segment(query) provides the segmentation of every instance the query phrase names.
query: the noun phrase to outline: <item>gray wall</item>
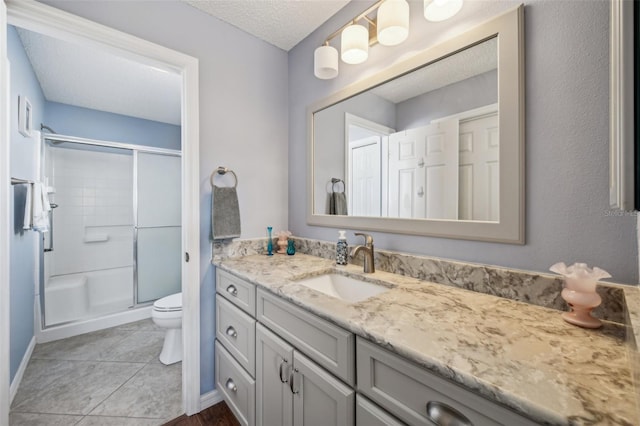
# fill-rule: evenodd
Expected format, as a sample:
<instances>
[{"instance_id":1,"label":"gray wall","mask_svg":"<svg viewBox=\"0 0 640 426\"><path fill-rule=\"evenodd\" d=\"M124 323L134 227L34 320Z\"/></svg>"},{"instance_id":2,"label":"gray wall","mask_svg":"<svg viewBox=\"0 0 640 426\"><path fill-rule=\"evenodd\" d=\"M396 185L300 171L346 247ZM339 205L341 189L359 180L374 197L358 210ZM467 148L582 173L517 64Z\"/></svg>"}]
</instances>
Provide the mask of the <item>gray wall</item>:
<instances>
[{"instance_id":1,"label":"gray wall","mask_svg":"<svg viewBox=\"0 0 640 426\"><path fill-rule=\"evenodd\" d=\"M200 175L201 187L200 200L201 230L200 234L201 290L201 389L203 393L214 388L213 358L215 329L214 300L214 276L211 264L210 227L210 192L209 175L219 164L234 169L239 179L238 192L242 225L242 238L262 237L266 235L266 226L273 226L274 230L287 229L287 174L287 53L255 38L180 1L130 1L126 2L69 0L65 1L44 1L56 7L190 55L199 59L200 109Z\"/></svg>"},{"instance_id":2,"label":"gray wall","mask_svg":"<svg viewBox=\"0 0 640 426\"><path fill-rule=\"evenodd\" d=\"M34 335L34 299L36 280L35 272L36 266L36 250L39 246L41 233L22 229L27 186L23 185L14 185L12 189L11 223L14 230L9 243L10 249L10 379L13 379ZM7 34L8 53L10 64L10 97L11 101L10 120L10 172L13 177L34 180L38 177L35 160L38 152L38 142L35 137L27 138L18 132L18 95L26 96L32 105L32 126L38 129L45 103L44 96L14 27L8 25Z\"/></svg>"},{"instance_id":3,"label":"gray wall","mask_svg":"<svg viewBox=\"0 0 640 426\"><path fill-rule=\"evenodd\" d=\"M319 213L328 214L328 199L325 195L330 181L333 177L345 180L345 113L349 113L388 127L395 128L396 114L396 105L382 98L371 93L363 93L315 114L315 153L316 167L315 192L316 196L314 211Z\"/></svg>"},{"instance_id":4,"label":"gray wall","mask_svg":"<svg viewBox=\"0 0 640 426\"><path fill-rule=\"evenodd\" d=\"M397 104L397 111L396 130L399 131L428 125L433 120L491 104L497 103L497 69L467 79L432 91Z\"/></svg>"},{"instance_id":5,"label":"gray wall","mask_svg":"<svg viewBox=\"0 0 640 426\"><path fill-rule=\"evenodd\" d=\"M602 1L579 2L567 1L526 1L525 5L526 121L526 245L521 246L391 234L379 232L374 234L376 246L380 248L504 266L536 271L546 271L555 261L584 262L609 270L616 282L638 283L635 217L608 216L608 119L609 3ZM421 2L411 1L412 20L409 40L396 47L373 46L367 63L356 65L341 64L338 78L327 81L316 79L313 74L313 51L328 35L372 3L354 1L289 52L289 200L306 200L306 182L300 178L307 174L305 110L307 106L366 76L373 74L411 54L484 21L496 14L520 3L515 1L490 1L466 2L461 12L451 20L440 23L429 23L421 16ZM289 205L289 228L295 235L326 240L335 240L336 230L327 228L307 226L305 218L306 210L302 201ZM357 242L350 231L350 243Z\"/></svg>"}]
</instances>

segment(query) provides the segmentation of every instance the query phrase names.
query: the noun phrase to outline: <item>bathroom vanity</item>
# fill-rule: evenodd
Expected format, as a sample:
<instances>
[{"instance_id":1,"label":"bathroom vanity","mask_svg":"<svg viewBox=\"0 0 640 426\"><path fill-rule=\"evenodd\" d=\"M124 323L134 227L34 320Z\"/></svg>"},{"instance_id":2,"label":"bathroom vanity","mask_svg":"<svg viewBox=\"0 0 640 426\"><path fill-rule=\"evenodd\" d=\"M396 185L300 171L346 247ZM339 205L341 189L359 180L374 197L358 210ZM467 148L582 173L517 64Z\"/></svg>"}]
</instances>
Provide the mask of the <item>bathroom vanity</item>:
<instances>
[{"instance_id":1,"label":"bathroom vanity","mask_svg":"<svg viewBox=\"0 0 640 426\"><path fill-rule=\"evenodd\" d=\"M639 425L630 359L636 352L625 344L625 326L608 321L600 330L581 329L564 322L555 310L385 272L364 274L360 265L335 266L331 260L303 254L292 256L253 255L217 261L216 376L216 385L242 425L336 424L343 425L448 424L452 419L474 425L595 424ZM335 273L388 288L381 293L358 302L348 302L300 284L305 278Z\"/></svg>"}]
</instances>

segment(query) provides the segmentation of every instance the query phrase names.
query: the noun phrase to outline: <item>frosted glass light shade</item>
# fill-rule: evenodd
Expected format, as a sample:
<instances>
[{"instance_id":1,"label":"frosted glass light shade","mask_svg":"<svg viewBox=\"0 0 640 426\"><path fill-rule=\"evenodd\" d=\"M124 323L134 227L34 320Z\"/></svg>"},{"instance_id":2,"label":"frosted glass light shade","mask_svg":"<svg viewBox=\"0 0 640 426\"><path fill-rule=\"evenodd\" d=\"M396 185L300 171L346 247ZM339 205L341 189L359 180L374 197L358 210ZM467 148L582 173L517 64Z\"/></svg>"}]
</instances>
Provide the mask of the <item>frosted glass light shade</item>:
<instances>
[{"instance_id":1,"label":"frosted glass light shade","mask_svg":"<svg viewBox=\"0 0 640 426\"><path fill-rule=\"evenodd\" d=\"M424 0L424 13L425 19L433 22L437 22L445 20L457 14L461 9L463 4L463 0Z\"/></svg>"},{"instance_id":2,"label":"frosted glass light shade","mask_svg":"<svg viewBox=\"0 0 640 426\"><path fill-rule=\"evenodd\" d=\"M383 45L390 46L396 45L402 43L408 37L409 27L409 5L406 0L386 0L379 7L377 15L377 38L379 43Z\"/></svg>"},{"instance_id":3,"label":"frosted glass light shade","mask_svg":"<svg viewBox=\"0 0 640 426\"><path fill-rule=\"evenodd\" d=\"M321 46L316 49L314 53L314 73L317 78L322 79L330 79L335 78L338 74L338 50L331 46Z\"/></svg>"},{"instance_id":4,"label":"frosted glass light shade","mask_svg":"<svg viewBox=\"0 0 640 426\"><path fill-rule=\"evenodd\" d=\"M354 24L347 27L341 32L341 57L344 62L350 64L358 64L364 62L368 58L369 38L368 29L361 25Z\"/></svg>"}]
</instances>

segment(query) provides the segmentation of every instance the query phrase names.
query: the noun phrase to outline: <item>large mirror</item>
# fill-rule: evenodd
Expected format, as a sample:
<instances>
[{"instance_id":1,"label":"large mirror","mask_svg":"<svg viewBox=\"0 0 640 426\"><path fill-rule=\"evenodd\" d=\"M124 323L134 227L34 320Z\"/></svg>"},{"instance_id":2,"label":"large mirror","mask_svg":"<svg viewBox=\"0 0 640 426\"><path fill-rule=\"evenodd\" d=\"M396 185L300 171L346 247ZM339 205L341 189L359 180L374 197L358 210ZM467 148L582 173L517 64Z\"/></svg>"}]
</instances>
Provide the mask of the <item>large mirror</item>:
<instances>
[{"instance_id":1,"label":"large mirror","mask_svg":"<svg viewBox=\"0 0 640 426\"><path fill-rule=\"evenodd\" d=\"M308 224L332 226L445 237L514 243L524 243L524 187L522 29L522 6L426 51L411 59L364 81L360 82L308 108L310 162Z\"/></svg>"}]
</instances>

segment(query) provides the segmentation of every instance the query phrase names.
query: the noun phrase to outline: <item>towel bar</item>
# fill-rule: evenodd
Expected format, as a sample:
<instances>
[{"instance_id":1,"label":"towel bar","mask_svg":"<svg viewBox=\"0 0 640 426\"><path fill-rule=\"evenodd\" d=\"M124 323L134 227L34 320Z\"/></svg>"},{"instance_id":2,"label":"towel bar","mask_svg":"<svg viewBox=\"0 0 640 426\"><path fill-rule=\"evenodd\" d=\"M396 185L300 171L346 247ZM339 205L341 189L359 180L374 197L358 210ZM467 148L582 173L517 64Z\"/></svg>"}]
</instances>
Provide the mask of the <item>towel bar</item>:
<instances>
[{"instance_id":1,"label":"towel bar","mask_svg":"<svg viewBox=\"0 0 640 426\"><path fill-rule=\"evenodd\" d=\"M231 173L234 177L235 181L233 188L237 188L238 180L237 176L234 171L226 167L219 166L218 168L211 173L210 178L210 183L213 188L214 184L214 178L216 174L218 174L223 175L227 173Z\"/></svg>"},{"instance_id":2,"label":"towel bar","mask_svg":"<svg viewBox=\"0 0 640 426\"><path fill-rule=\"evenodd\" d=\"M12 177L11 178L11 185L24 184L33 184L34 182L34 181Z\"/></svg>"}]
</instances>

